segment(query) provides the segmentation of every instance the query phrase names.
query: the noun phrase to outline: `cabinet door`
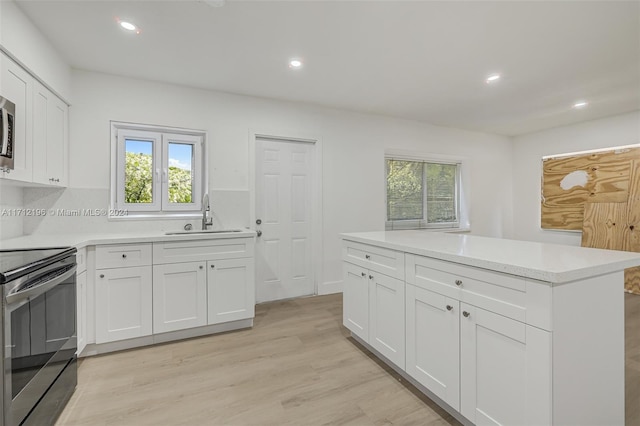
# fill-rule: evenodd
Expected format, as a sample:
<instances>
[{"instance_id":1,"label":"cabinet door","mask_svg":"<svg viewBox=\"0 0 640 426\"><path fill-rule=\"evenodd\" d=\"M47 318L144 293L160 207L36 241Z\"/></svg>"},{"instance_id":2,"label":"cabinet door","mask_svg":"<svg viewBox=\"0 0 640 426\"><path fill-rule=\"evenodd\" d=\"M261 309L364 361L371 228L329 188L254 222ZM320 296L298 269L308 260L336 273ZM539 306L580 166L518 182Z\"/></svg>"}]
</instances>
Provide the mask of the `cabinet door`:
<instances>
[{"instance_id":1,"label":"cabinet door","mask_svg":"<svg viewBox=\"0 0 640 426\"><path fill-rule=\"evenodd\" d=\"M469 305L461 304L462 317L460 325L461 414L478 425L534 425L551 423L551 333L524 324L518 321Z\"/></svg>"},{"instance_id":2,"label":"cabinet door","mask_svg":"<svg viewBox=\"0 0 640 426\"><path fill-rule=\"evenodd\" d=\"M369 295L369 343L384 356L399 367L405 369L405 285L404 281L379 273L368 271L368 276L370 284Z\"/></svg>"},{"instance_id":3,"label":"cabinet door","mask_svg":"<svg viewBox=\"0 0 640 426\"><path fill-rule=\"evenodd\" d=\"M244 319L253 318L255 310L255 286L254 261L250 257L240 259L229 259L207 262L208 318L208 323L213 324Z\"/></svg>"},{"instance_id":4,"label":"cabinet door","mask_svg":"<svg viewBox=\"0 0 640 426\"><path fill-rule=\"evenodd\" d=\"M153 333L160 333L207 325L207 290L205 262L191 262L174 264L158 265L153 266Z\"/></svg>"},{"instance_id":5,"label":"cabinet door","mask_svg":"<svg viewBox=\"0 0 640 426\"><path fill-rule=\"evenodd\" d=\"M145 336L152 335L152 273L151 266L140 267L109 269L97 270L95 279L96 343L103 343Z\"/></svg>"},{"instance_id":6,"label":"cabinet door","mask_svg":"<svg viewBox=\"0 0 640 426\"><path fill-rule=\"evenodd\" d=\"M67 186L68 144L68 106L55 95L36 81L34 85L33 128L33 182L62 186Z\"/></svg>"},{"instance_id":7,"label":"cabinet door","mask_svg":"<svg viewBox=\"0 0 640 426\"><path fill-rule=\"evenodd\" d=\"M20 66L0 53L1 59L0 63L2 67L0 79L1 83L1 95L15 104L14 162L14 170L1 174L6 178L16 180L31 182L33 177L32 170L32 121L33 113L32 108L33 78Z\"/></svg>"},{"instance_id":8,"label":"cabinet door","mask_svg":"<svg viewBox=\"0 0 640 426\"><path fill-rule=\"evenodd\" d=\"M77 354L80 355L84 349L87 343L87 272L85 271L77 275L77 288L76 301L77 305L76 310L77 314L76 317L77 349Z\"/></svg>"},{"instance_id":9,"label":"cabinet door","mask_svg":"<svg viewBox=\"0 0 640 426\"><path fill-rule=\"evenodd\" d=\"M430 291L410 285L406 285L406 372L454 409L459 410L460 406L459 367L459 319L461 314L458 301Z\"/></svg>"},{"instance_id":10,"label":"cabinet door","mask_svg":"<svg viewBox=\"0 0 640 426\"><path fill-rule=\"evenodd\" d=\"M344 263L343 300L343 325L347 328L354 334L363 340L369 343L369 280L367 275L367 271L350 263Z\"/></svg>"}]
</instances>

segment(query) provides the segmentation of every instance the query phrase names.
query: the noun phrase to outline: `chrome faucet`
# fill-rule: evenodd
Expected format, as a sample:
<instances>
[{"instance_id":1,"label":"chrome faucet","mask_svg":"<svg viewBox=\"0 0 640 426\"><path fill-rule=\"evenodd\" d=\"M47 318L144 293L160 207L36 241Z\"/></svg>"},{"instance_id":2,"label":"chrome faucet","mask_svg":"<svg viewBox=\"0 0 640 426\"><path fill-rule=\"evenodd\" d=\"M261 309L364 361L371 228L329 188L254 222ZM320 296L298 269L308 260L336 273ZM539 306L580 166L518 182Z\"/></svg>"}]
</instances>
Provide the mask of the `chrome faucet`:
<instances>
[{"instance_id":1,"label":"chrome faucet","mask_svg":"<svg viewBox=\"0 0 640 426\"><path fill-rule=\"evenodd\" d=\"M213 224L213 219L207 216L209 215L206 213L210 211L209 195L206 192L203 197L202 206L202 230L206 230L208 226L212 226Z\"/></svg>"}]
</instances>

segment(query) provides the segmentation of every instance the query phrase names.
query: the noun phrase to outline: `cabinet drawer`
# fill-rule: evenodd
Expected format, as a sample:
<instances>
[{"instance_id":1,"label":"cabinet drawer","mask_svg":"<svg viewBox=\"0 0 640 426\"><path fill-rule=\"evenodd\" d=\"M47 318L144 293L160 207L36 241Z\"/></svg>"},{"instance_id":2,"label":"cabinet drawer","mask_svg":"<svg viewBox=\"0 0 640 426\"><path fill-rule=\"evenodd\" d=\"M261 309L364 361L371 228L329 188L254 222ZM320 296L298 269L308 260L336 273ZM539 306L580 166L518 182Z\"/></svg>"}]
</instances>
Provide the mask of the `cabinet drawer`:
<instances>
[{"instance_id":1,"label":"cabinet drawer","mask_svg":"<svg viewBox=\"0 0 640 426\"><path fill-rule=\"evenodd\" d=\"M104 245L96 246L96 269L128 267L151 265L152 253L151 242L144 244L131 244L109 245Z\"/></svg>"},{"instance_id":2,"label":"cabinet drawer","mask_svg":"<svg viewBox=\"0 0 640 426\"><path fill-rule=\"evenodd\" d=\"M77 272L78 275L83 272L86 271L87 263L87 249L86 247L84 248L78 249L76 254Z\"/></svg>"},{"instance_id":3,"label":"cabinet drawer","mask_svg":"<svg viewBox=\"0 0 640 426\"><path fill-rule=\"evenodd\" d=\"M408 254L406 256L407 283L454 298L459 300L523 322L526 322L526 309L527 303L526 282L524 278L514 276L425 257Z\"/></svg>"},{"instance_id":4,"label":"cabinet drawer","mask_svg":"<svg viewBox=\"0 0 640 426\"><path fill-rule=\"evenodd\" d=\"M160 242L153 244L153 264L161 264L200 261L253 257L254 253L254 237L248 238L218 239L207 240Z\"/></svg>"},{"instance_id":5,"label":"cabinet drawer","mask_svg":"<svg viewBox=\"0 0 640 426\"><path fill-rule=\"evenodd\" d=\"M373 271L404 280L405 274L404 253L393 250L368 245L350 241L343 241L343 260Z\"/></svg>"}]
</instances>

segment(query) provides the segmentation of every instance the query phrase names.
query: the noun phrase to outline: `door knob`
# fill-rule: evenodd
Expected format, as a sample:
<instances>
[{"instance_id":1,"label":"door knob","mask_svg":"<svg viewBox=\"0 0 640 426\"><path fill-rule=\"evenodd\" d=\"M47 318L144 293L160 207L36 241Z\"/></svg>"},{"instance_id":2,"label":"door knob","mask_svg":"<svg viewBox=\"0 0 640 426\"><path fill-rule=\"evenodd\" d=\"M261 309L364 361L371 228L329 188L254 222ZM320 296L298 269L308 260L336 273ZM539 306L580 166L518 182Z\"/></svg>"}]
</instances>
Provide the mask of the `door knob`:
<instances>
[{"instance_id":1,"label":"door knob","mask_svg":"<svg viewBox=\"0 0 640 426\"><path fill-rule=\"evenodd\" d=\"M255 231L257 232L257 237L260 237L262 235L262 231L260 230Z\"/></svg>"}]
</instances>

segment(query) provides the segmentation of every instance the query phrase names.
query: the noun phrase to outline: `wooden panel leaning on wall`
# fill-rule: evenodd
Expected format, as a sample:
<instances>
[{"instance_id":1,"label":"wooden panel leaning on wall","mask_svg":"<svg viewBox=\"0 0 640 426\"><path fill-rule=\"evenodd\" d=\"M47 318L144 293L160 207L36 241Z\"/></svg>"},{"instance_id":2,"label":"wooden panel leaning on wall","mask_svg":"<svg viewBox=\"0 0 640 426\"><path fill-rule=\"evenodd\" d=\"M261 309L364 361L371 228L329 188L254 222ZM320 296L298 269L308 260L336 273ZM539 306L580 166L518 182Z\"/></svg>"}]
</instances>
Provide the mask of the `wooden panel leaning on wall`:
<instances>
[{"instance_id":1,"label":"wooden panel leaning on wall","mask_svg":"<svg viewBox=\"0 0 640 426\"><path fill-rule=\"evenodd\" d=\"M631 212L632 203L586 203L584 207L584 220L582 236L582 246L587 247L636 252L640 252L640 223L630 221L634 216ZM625 291L636 294L640 294L640 267L625 269Z\"/></svg>"},{"instance_id":2,"label":"wooden panel leaning on wall","mask_svg":"<svg viewBox=\"0 0 640 426\"><path fill-rule=\"evenodd\" d=\"M541 222L542 229L582 230L585 203L629 203L631 209L633 194L640 191L640 176L637 172L640 158L640 146L630 147L580 154L543 158L542 167ZM640 206L640 200L636 199L635 206Z\"/></svg>"}]
</instances>

